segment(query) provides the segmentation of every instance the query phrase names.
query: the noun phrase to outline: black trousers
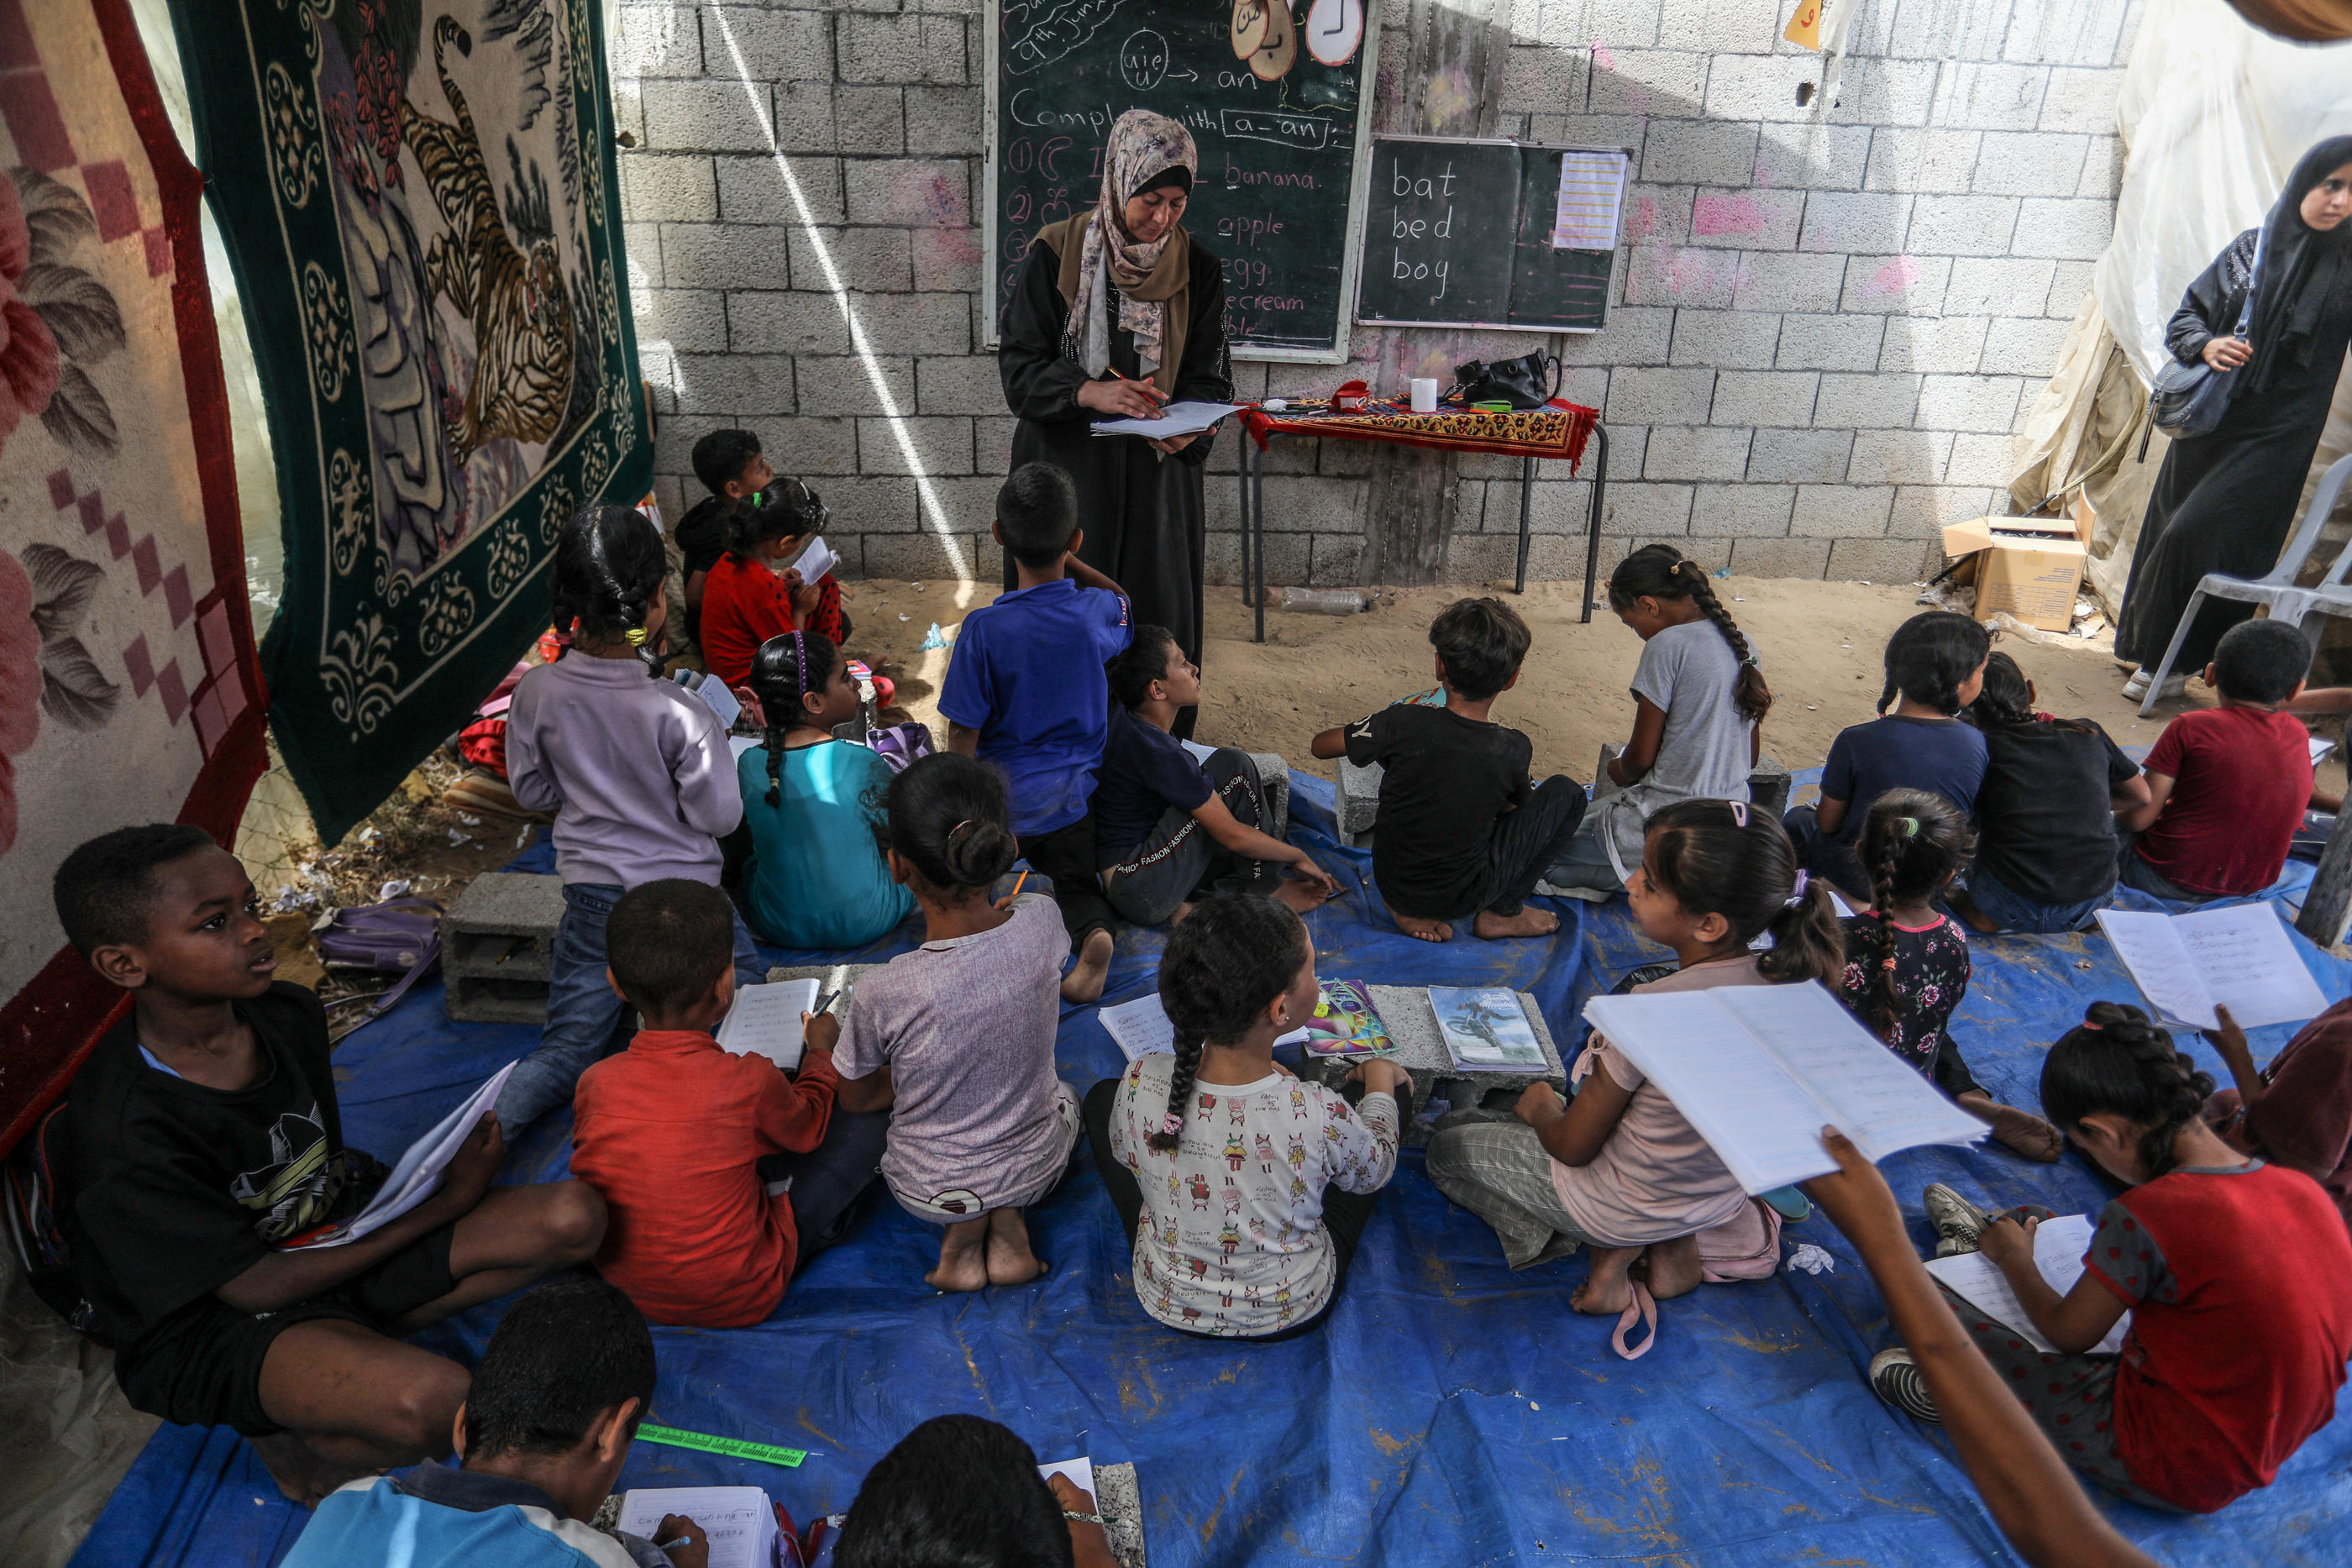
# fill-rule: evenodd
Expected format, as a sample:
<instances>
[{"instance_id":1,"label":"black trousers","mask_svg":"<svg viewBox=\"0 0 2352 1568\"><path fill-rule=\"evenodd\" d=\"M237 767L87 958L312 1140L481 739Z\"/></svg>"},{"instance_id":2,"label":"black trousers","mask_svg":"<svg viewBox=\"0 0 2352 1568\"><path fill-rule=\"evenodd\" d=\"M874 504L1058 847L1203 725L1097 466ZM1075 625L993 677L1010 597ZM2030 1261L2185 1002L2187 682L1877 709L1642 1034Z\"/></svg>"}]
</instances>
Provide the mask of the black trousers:
<instances>
[{"instance_id":1,"label":"black trousers","mask_svg":"<svg viewBox=\"0 0 2352 1568\"><path fill-rule=\"evenodd\" d=\"M1113 1203L1131 1252L1141 1218L1142 1192L1136 1176L1110 1153L1109 1124L1121 1078L1099 1081L1087 1094L1082 1104L1082 1118L1099 1173ZM1334 1246L1332 1290L1328 1302L1314 1317L1271 1334L1249 1337L1249 1343L1266 1343L1294 1339L1320 1328L1336 1304L1365 1227L1372 1211L1377 1194L1357 1195L1327 1186L1323 1195L1323 1224ZM1171 1330L1197 1337L1229 1341L1241 1336L1199 1334L1188 1330Z\"/></svg>"},{"instance_id":2,"label":"black trousers","mask_svg":"<svg viewBox=\"0 0 2352 1568\"><path fill-rule=\"evenodd\" d=\"M1583 786L1568 777L1556 775L1538 785L1527 803L1497 819L1491 841L1495 869L1486 897L1479 908L1507 917L1518 915L1546 870L1566 852L1590 804Z\"/></svg>"},{"instance_id":3,"label":"black trousers","mask_svg":"<svg viewBox=\"0 0 2352 1568\"><path fill-rule=\"evenodd\" d=\"M1055 897L1075 951L1093 930L1111 931L1115 916L1101 887L1097 864L1095 820L1090 812L1075 822L1048 833L1021 838L1020 850L1033 870L1050 879Z\"/></svg>"},{"instance_id":4,"label":"black trousers","mask_svg":"<svg viewBox=\"0 0 2352 1568\"><path fill-rule=\"evenodd\" d=\"M803 1154L781 1153L761 1156L754 1167L762 1182L792 1178L788 1195L798 1237L794 1272L818 1252L842 1239L866 1206L861 1200L876 1190L890 1119L889 1111L850 1113L835 1108L824 1139L816 1149Z\"/></svg>"}]
</instances>

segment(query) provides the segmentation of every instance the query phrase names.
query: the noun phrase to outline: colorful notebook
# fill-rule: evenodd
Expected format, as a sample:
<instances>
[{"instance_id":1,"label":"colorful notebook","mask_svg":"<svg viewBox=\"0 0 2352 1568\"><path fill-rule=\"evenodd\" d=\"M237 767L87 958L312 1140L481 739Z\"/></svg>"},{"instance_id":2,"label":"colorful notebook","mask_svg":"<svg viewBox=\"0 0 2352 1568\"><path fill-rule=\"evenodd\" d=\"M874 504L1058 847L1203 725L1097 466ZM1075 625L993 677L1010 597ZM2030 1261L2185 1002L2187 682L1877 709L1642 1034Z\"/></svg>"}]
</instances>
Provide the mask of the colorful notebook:
<instances>
[{"instance_id":1,"label":"colorful notebook","mask_svg":"<svg viewBox=\"0 0 2352 1568\"><path fill-rule=\"evenodd\" d=\"M1314 1016L1307 1024L1307 1051L1314 1056L1355 1058L1386 1054L1395 1048L1361 985L1343 980L1323 980L1320 985L1320 998Z\"/></svg>"}]
</instances>

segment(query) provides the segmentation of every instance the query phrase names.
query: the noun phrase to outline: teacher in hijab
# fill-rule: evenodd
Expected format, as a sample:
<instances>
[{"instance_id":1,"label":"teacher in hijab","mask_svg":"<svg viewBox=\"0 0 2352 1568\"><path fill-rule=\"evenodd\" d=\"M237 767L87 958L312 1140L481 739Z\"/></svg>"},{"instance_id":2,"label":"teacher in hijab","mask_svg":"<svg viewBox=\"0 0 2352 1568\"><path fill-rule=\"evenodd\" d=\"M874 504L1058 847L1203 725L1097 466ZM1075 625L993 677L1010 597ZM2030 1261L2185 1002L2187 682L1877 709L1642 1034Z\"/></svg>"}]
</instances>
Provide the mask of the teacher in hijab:
<instances>
[{"instance_id":1,"label":"teacher in hijab","mask_svg":"<svg viewBox=\"0 0 2352 1568\"><path fill-rule=\"evenodd\" d=\"M1082 559L1128 592L1137 622L1164 626L1196 665L1202 652L1204 562L1203 470L1214 433L1158 440L1129 434L1097 437L1090 431L1095 421L1153 417L1170 402L1231 402L1231 367L1223 323L1224 293L1220 258L1190 235L1181 222L1198 172L1192 134L1174 119L1132 109L1116 120L1103 153L1100 195L1093 207L1035 234L1003 313L1000 368L1008 405L1019 419L1011 453L1013 466L1041 459L1066 470L1077 490ZM1181 709L1173 733L1189 737L1195 709ZM1010 554L1004 563L1005 588L1016 586Z\"/></svg>"},{"instance_id":2,"label":"teacher in hijab","mask_svg":"<svg viewBox=\"0 0 2352 1568\"><path fill-rule=\"evenodd\" d=\"M2203 363L2230 375L2228 411L2209 434L2173 441L2150 497L2118 622L2116 657L2142 665L2124 689L2130 698L2142 698L2204 573L2254 579L2273 569L2289 533L2352 337L2352 135L2323 141L2302 157L2262 226L2240 235L2189 287L2168 329L2167 347L2180 364ZM2186 676L2205 669L2222 633L2252 613L2252 605L2209 599L2182 646L2162 695L2178 696ZM2233 335L2251 289L2253 302L2246 337Z\"/></svg>"}]
</instances>

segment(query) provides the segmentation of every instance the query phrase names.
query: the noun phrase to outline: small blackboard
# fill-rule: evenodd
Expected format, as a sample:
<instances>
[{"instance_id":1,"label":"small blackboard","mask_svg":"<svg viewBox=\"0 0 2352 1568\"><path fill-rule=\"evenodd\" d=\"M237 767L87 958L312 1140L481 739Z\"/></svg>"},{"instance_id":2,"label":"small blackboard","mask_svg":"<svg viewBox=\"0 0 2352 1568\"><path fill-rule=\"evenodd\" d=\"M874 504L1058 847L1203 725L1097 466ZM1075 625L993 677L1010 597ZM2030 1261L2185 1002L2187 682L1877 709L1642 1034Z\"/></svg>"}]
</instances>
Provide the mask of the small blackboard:
<instances>
[{"instance_id":1,"label":"small blackboard","mask_svg":"<svg viewBox=\"0 0 2352 1568\"><path fill-rule=\"evenodd\" d=\"M1496 140L1377 136L1373 140L1355 319L1367 323L1594 332L1604 325L1622 193L1625 155L1621 150L1566 148ZM1577 160L1570 176L1587 178L1604 214L1598 232L1576 237L1607 241L1588 248L1554 246L1564 159Z\"/></svg>"}]
</instances>

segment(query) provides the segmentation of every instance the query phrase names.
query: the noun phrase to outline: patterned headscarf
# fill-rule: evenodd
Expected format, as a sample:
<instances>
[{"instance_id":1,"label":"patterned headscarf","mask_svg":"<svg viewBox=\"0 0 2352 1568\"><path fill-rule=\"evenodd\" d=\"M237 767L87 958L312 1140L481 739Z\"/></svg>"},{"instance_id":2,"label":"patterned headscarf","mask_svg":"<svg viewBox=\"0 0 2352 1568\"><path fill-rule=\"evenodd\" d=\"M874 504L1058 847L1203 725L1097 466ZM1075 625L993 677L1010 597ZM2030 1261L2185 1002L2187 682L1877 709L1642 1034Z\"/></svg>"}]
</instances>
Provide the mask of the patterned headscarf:
<instances>
[{"instance_id":1,"label":"patterned headscarf","mask_svg":"<svg viewBox=\"0 0 2352 1568\"><path fill-rule=\"evenodd\" d=\"M1099 199L1084 237L1076 289L1068 328L1076 357L1091 377L1099 377L1110 367L1108 298L1112 282L1118 286L1118 324L1133 334L1141 373L1148 379L1161 362L1167 304L1142 298L1138 294L1155 272L1173 227L1150 245L1129 237L1123 226L1124 204L1157 176L1179 165L1197 178L1198 156L1192 134L1176 120L1138 108L1122 114L1113 126L1104 157L1104 172Z\"/></svg>"}]
</instances>

